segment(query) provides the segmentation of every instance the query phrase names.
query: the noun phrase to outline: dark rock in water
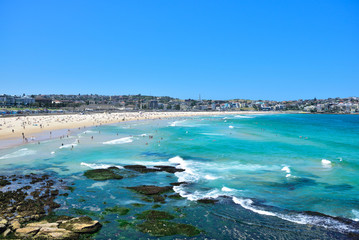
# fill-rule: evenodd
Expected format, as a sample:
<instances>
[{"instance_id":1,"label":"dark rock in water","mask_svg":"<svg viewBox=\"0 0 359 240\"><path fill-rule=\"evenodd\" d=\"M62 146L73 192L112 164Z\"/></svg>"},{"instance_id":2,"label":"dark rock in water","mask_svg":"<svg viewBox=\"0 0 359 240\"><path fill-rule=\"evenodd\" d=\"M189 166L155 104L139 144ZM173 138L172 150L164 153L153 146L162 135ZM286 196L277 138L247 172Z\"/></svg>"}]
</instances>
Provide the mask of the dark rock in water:
<instances>
[{"instance_id":1,"label":"dark rock in water","mask_svg":"<svg viewBox=\"0 0 359 240\"><path fill-rule=\"evenodd\" d=\"M141 194L148 195L156 195L171 191L173 190L173 188L172 186L168 186L162 187L151 185L141 185L143 186L127 187L127 188L135 191Z\"/></svg>"},{"instance_id":2,"label":"dark rock in water","mask_svg":"<svg viewBox=\"0 0 359 240\"><path fill-rule=\"evenodd\" d=\"M213 204L217 202L218 202L218 200L210 198L203 198L205 199L201 199L197 200L197 202L207 204Z\"/></svg>"},{"instance_id":3,"label":"dark rock in water","mask_svg":"<svg viewBox=\"0 0 359 240\"><path fill-rule=\"evenodd\" d=\"M158 237L164 236L183 235L190 237L196 236L197 235L201 233L201 231L195 227L191 225L187 224L183 224L166 221L160 220L157 220L153 221L146 221L136 226L136 228L140 231L144 233L148 233L151 235Z\"/></svg>"},{"instance_id":4,"label":"dark rock in water","mask_svg":"<svg viewBox=\"0 0 359 240\"><path fill-rule=\"evenodd\" d=\"M145 206L145 204L137 203L132 203L131 205L134 207L141 207Z\"/></svg>"},{"instance_id":5,"label":"dark rock in water","mask_svg":"<svg viewBox=\"0 0 359 240\"><path fill-rule=\"evenodd\" d=\"M154 201L154 202L158 202L165 203L165 197L164 197L160 195L154 195L152 196Z\"/></svg>"},{"instance_id":6,"label":"dark rock in water","mask_svg":"<svg viewBox=\"0 0 359 240\"><path fill-rule=\"evenodd\" d=\"M124 177L117 172L119 169L115 167L110 167L112 168L104 169L99 169L87 170L84 174L87 178L99 181L101 181L113 179L121 179Z\"/></svg>"},{"instance_id":7,"label":"dark rock in water","mask_svg":"<svg viewBox=\"0 0 359 240\"><path fill-rule=\"evenodd\" d=\"M186 182L176 182L174 183L170 183L170 185L175 186L186 185L190 183Z\"/></svg>"},{"instance_id":8,"label":"dark rock in water","mask_svg":"<svg viewBox=\"0 0 359 240\"><path fill-rule=\"evenodd\" d=\"M171 166L154 166L154 168L149 168L143 165L127 165L123 168L135 171L142 173L159 172L164 172L173 173L186 171L183 169L179 169L175 167Z\"/></svg>"},{"instance_id":9,"label":"dark rock in water","mask_svg":"<svg viewBox=\"0 0 359 240\"><path fill-rule=\"evenodd\" d=\"M110 208L106 208L104 212L102 213L104 214L108 214L112 213L120 215L127 215L127 213L131 210L128 208L115 206L115 207Z\"/></svg>"},{"instance_id":10,"label":"dark rock in water","mask_svg":"<svg viewBox=\"0 0 359 240\"><path fill-rule=\"evenodd\" d=\"M161 170L159 171L164 171L170 173L182 172L186 170L178 168L171 166L155 166L153 167L158 168Z\"/></svg>"},{"instance_id":11,"label":"dark rock in water","mask_svg":"<svg viewBox=\"0 0 359 240\"><path fill-rule=\"evenodd\" d=\"M142 173L156 172L160 171L159 169L147 168L146 166L140 165L127 165L123 167L126 169L127 169L135 171Z\"/></svg>"},{"instance_id":12,"label":"dark rock in water","mask_svg":"<svg viewBox=\"0 0 359 240\"><path fill-rule=\"evenodd\" d=\"M167 212L163 211L152 210L148 210L136 215L137 220L138 219L149 220L171 220L175 218L175 216Z\"/></svg>"},{"instance_id":13,"label":"dark rock in water","mask_svg":"<svg viewBox=\"0 0 359 240\"><path fill-rule=\"evenodd\" d=\"M0 187L4 187L4 186L12 184L11 183L11 182L7 180L0 180Z\"/></svg>"},{"instance_id":14,"label":"dark rock in water","mask_svg":"<svg viewBox=\"0 0 359 240\"><path fill-rule=\"evenodd\" d=\"M177 193L176 194L170 195L169 194L168 198L179 200L184 198L182 197L181 196L181 195Z\"/></svg>"},{"instance_id":15,"label":"dark rock in water","mask_svg":"<svg viewBox=\"0 0 359 240\"><path fill-rule=\"evenodd\" d=\"M348 184L340 184L338 185L331 185L325 186L325 188L333 191L340 191L349 190L353 188L354 187Z\"/></svg>"}]
</instances>

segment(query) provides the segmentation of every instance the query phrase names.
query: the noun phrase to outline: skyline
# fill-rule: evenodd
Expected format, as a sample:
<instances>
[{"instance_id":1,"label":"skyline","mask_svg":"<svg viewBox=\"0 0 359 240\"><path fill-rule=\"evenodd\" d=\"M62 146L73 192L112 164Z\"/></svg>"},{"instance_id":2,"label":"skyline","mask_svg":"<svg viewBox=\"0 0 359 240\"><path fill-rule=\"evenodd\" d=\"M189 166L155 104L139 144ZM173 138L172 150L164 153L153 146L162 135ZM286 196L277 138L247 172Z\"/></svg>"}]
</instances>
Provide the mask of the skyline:
<instances>
[{"instance_id":1,"label":"skyline","mask_svg":"<svg viewBox=\"0 0 359 240\"><path fill-rule=\"evenodd\" d=\"M86 94L117 95L138 94L197 99L200 93L203 99L257 99L274 100L319 99L356 96L359 87L359 3L355 1L293 1L289 2L271 1L228 1L219 3L214 1L149 2L141 1L122 2L112 1L101 3L95 1L61 2L33 1L29 2L0 1L0 32L4 33L0 41L0 66L1 92L9 94Z\"/></svg>"}]
</instances>

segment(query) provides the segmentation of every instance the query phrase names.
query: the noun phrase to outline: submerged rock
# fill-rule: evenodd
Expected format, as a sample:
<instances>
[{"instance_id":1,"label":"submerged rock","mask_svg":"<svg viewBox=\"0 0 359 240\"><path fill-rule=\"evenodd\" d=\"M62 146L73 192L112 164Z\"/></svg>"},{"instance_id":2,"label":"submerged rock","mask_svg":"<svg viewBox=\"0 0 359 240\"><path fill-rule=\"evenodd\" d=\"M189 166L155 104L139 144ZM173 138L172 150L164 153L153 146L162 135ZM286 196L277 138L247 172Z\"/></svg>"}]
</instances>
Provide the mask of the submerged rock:
<instances>
[{"instance_id":1,"label":"submerged rock","mask_svg":"<svg viewBox=\"0 0 359 240\"><path fill-rule=\"evenodd\" d=\"M151 185L141 185L143 186L127 187L127 188L135 191L141 194L148 195L156 195L171 191L173 190L173 188L172 186L168 186L162 187Z\"/></svg>"},{"instance_id":2,"label":"submerged rock","mask_svg":"<svg viewBox=\"0 0 359 240\"><path fill-rule=\"evenodd\" d=\"M105 214L114 213L120 215L125 215L131 210L128 208L115 206L115 207L110 208L106 208L104 212L102 213Z\"/></svg>"},{"instance_id":3,"label":"submerged rock","mask_svg":"<svg viewBox=\"0 0 359 240\"><path fill-rule=\"evenodd\" d=\"M111 168L103 169L97 169L87 170L84 174L87 178L99 181L101 181L113 179L122 179L123 177L123 176L119 174L118 168L114 167L109 167Z\"/></svg>"},{"instance_id":4,"label":"submerged rock","mask_svg":"<svg viewBox=\"0 0 359 240\"><path fill-rule=\"evenodd\" d=\"M191 225L187 224L176 223L167 221L160 220L157 220L153 221L146 221L138 225L137 224L137 229L142 232L144 233L148 233L151 235L158 237L165 236L180 235L184 235L190 237L196 236L197 235L201 233L201 231L195 227Z\"/></svg>"},{"instance_id":5,"label":"submerged rock","mask_svg":"<svg viewBox=\"0 0 359 240\"><path fill-rule=\"evenodd\" d=\"M163 211L152 210L148 210L136 215L138 216L137 217L137 219L150 220L171 220L175 218L175 216L167 212Z\"/></svg>"}]
</instances>

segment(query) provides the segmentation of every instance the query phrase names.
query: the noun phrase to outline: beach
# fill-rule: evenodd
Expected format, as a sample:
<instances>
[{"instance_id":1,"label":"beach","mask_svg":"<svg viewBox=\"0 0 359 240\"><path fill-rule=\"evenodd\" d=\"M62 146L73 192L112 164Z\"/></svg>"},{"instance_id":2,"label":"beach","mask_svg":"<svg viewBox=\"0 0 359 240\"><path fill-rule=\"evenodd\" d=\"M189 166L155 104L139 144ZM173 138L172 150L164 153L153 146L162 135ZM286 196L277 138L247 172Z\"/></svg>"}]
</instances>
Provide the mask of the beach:
<instances>
[{"instance_id":1,"label":"beach","mask_svg":"<svg viewBox=\"0 0 359 240\"><path fill-rule=\"evenodd\" d=\"M83 114L52 115L32 116L4 117L0 118L0 140L13 140L20 139L28 142L37 140L34 134L45 133L50 137L50 132L57 130L63 130L97 126L127 121L132 121L156 119L201 116L210 116L230 114L242 114L245 112L123 112L119 113L105 113ZM274 112L246 112L244 114L274 114Z\"/></svg>"}]
</instances>

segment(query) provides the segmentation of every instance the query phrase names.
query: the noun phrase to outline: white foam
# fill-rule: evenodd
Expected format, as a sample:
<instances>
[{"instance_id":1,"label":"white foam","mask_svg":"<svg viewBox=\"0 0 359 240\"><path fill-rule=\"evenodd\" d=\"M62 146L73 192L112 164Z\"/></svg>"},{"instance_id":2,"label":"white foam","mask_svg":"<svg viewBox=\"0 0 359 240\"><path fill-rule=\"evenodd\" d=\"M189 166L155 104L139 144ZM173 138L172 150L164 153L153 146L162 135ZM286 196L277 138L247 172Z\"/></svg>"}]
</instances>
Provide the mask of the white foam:
<instances>
[{"instance_id":1,"label":"white foam","mask_svg":"<svg viewBox=\"0 0 359 240\"><path fill-rule=\"evenodd\" d=\"M91 133L98 133L96 131L88 130L87 130L83 132L84 134Z\"/></svg>"},{"instance_id":2,"label":"white foam","mask_svg":"<svg viewBox=\"0 0 359 240\"><path fill-rule=\"evenodd\" d=\"M107 181L102 181L100 182L93 183L90 187L87 188L99 188L104 189L102 188L110 182Z\"/></svg>"},{"instance_id":3,"label":"white foam","mask_svg":"<svg viewBox=\"0 0 359 240\"><path fill-rule=\"evenodd\" d=\"M55 151L52 151L51 153L52 155L55 154Z\"/></svg>"},{"instance_id":4,"label":"white foam","mask_svg":"<svg viewBox=\"0 0 359 240\"><path fill-rule=\"evenodd\" d=\"M182 121L176 121L172 122L169 126L173 127L180 126L180 122L181 123L185 122L185 120L180 120Z\"/></svg>"},{"instance_id":5,"label":"white foam","mask_svg":"<svg viewBox=\"0 0 359 240\"><path fill-rule=\"evenodd\" d=\"M103 164L89 163L81 162L81 164L79 165L84 166L94 169L104 169L115 166L115 167L120 168L124 168L121 166L115 165Z\"/></svg>"},{"instance_id":6,"label":"white foam","mask_svg":"<svg viewBox=\"0 0 359 240\"><path fill-rule=\"evenodd\" d=\"M291 171L289 167L290 166L285 166L280 170L283 171L284 171L289 174L290 172L291 174Z\"/></svg>"},{"instance_id":7,"label":"white foam","mask_svg":"<svg viewBox=\"0 0 359 240\"><path fill-rule=\"evenodd\" d=\"M242 118L249 119L254 118L254 116L242 115L237 115L234 117L238 118Z\"/></svg>"},{"instance_id":8,"label":"white foam","mask_svg":"<svg viewBox=\"0 0 359 240\"><path fill-rule=\"evenodd\" d=\"M182 186L175 186L174 185L173 190L177 193L182 197L186 198L191 201L196 201L200 199L206 198L210 198L215 199L222 195L221 191L220 191L216 189L206 192L195 191L194 193L188 193L184 190Z\"/></svg>"},{"instance_id":9,"label":"white foam","mask_svg":"<svg viewBox=\"0 0 359 240\"><path fill-rule=\"evenodd\" d=\"M235 127L233 126L229 126L230 129L233 129Z\"/></svg>"},{"instance_id":10,"label":"white foam","mask_svg":"<svg viewBox=\"0 0 359 240\"><path fill-rule=\"evenodd\" d=\"M205 179L210 180L215 180L219 178L219 177L214 176L210 175L209 176L208 174L204 176Z\"/></svg>"},{"instance_id":11,"label":"white foam","mask_svg":"<svg viewBox=\"0 0 359 240\"><path fill-rule=\"evenodd\" d=\"M103 144L110 144L108 145L121 144L129 143L133 142L133 137L124 137L122 138L121 138L109 141L103 142Z\"/></svg>"},{"instance_id":12,"label":"white foam","mask_svg":"<svg viewBox=\"0 0 359 240\"><path fill-rule=\"evenodd\" d=\"M254 212L262 215L273 216L278 217L285 220L299 224L308 224L321 226L325 228L329 228L338 230L342 232L359 232L354 228L349 225L344 224L336 220L326 217L316 216L312 216L300 213L290 214L275 213L261 209L257 207L253 206L253 202L251 199L247 199L234 197L232 199L234 203L241 205L244 208Z\"/></svg>"},{"instance_id":13,"label":"white foam","mask_svg":"<svg viewBox=\"0 0 359 240\"><path fill-rule=\"evenodd\" d=\"M177 164L176 168L180 168L186 170L182 172L176 172L175 174L177 178L178 176L178 182L194 182L198 181L200 177L199 176L195 171L194 169L190 168L190 166L192 162L190 161L186 161L182 158L178 156L171 158L168 160L170 163Z\"/></svg>"},{"instance_id":14,"label":"white foam","mask_svg":"<svg viewBox=\"0 0 359 240\"><path fill-rule=\"evenodd\" d=\"M215 133L201 133L202 135L215 136L222 136L225 134Z\"/></svg>"},{"instance_id":15,"label":"white foam","mask_svg":"<svg viewBox=\"0 0 359 240\"><path fill-rule=\"evenodd\" d=\"M286 178L288 178L292 176L291 174L286 174Z\"/></svg>"},{"instance_id":16,"label":"white foam","mask_svg":"<svg viewBox=\"0 0 359 240\"><path fill-rule=\"evenodd\" d=\"M77 146L77 144L75 143L71 143L73 144L66 144L62 146L59 147L59 149L67 148L71 148Z\"/></svg>"},{"instance_id":17,"label":"white foam","mask_svg":"<svg viewBox=\"0 0 359 240\"><path fill-rule=\"evenodd\" d=\"M27 148L22 148L24 149L20 149L12 153L7 154L1 157L0 158L0 159L4 159L20 157L31 155L35 154L36 152L35 150L31 150Z\"/></svg>"},{"instance_id":18,"label":"white foam","mask_svg":"<svg viewBox=\"0 0 359 240\"><path fill-rule=\"evenodd\" d=\"M233 189L223 186L225 187L222 187L221 191L224 192L232 192L237 190Z\"/></svg>"},{"instance_id":19,"label":"white foam","mask_svg":"<svg viewBox=\"0 0 359 240\"><path fill-rule=\"evenodd\" d=\"M332 166L332 162L326 159L322 159L321 162L323 167L326 168L331 168Z\"/></svg>"}]
</instances>

